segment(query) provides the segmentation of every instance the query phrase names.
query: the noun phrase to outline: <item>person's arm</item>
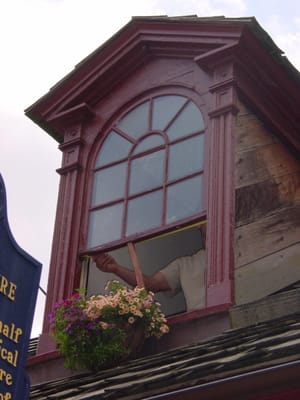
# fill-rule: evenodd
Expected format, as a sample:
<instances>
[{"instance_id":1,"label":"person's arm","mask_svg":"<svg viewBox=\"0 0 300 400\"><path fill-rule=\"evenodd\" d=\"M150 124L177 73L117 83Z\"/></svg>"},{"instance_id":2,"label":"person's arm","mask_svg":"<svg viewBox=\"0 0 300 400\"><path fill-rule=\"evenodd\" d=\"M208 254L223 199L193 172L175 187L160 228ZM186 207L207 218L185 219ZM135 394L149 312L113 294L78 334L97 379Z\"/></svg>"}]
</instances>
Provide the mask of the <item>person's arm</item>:
<instances>
[{"instance_id":1,"label":"person's arm","mask_svg":"<svg viewBox=\"0 0 300 400\"><path fill-rule=\"evenodd\" d=\"M113 257L106 253L93 257L96 264L97 268L103 272L112 273L116 275L132 286L136 286L136 279L135 272L124 267L118 264ZM147 275L143 274L143 279L146 289L154 292L170 290L169 285L165 277L160 271L152 275Z\"/></svg>"}]
</instances>

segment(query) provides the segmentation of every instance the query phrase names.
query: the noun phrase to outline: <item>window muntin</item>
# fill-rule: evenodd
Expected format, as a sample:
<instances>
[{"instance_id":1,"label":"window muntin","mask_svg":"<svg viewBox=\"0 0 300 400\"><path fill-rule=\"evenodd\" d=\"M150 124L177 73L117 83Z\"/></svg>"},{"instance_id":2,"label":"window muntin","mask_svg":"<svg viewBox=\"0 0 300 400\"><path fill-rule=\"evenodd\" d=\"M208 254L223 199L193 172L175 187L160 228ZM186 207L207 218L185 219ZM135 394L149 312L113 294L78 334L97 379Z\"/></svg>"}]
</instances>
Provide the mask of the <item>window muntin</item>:
<instances>
[{"instance_id":1,"label":"window muntin","mask_svg":"<svg viewBox=\"0 0 300 400\"><path fill-rule=\"evenodd\" d=\"M127 163L120 163L109 168L103 169L94 173L94 186L92 202L93 206L100 205L114 200L119 199L124 197L124 193L126 180L126 169Z\"/></svg>"},{"instance_id":2,"label":"window muntin","mask_svg":"<svg viewBox=\"0 0 300 400\"><path fill-rule=\"evenodd\" d=\"M181 111L176 117L169 127L166 132L171 141L172 140L181 137L183 137L191 133L199 131L204 129L204 124L203 120L202 115L197 107L193 102L189 102Z\"/></svg>"},{"instance_id":3,"label":"window muntin","mask_svg":"<svg viewBox=\"0 0 300 400\"><path fill-rule=\"evenodd\" d=\"M123 117L118 124L117 127L126 134L135 139L138 139L142 135L149 130L149 101L148 101L136 107L130 112Z\"/></svg>"},{"instance_id":4,"label":"window muntin","mask_svg":"<svg viewBox=\"0 0 300 400\"><path fill-rule=\"evenodd\" d=\"M168 180L171 181L203 170L203 157L204 139L204 135L198 135L191 138L178 142L174 144L170 145L169 149L168 170Z\"/></svg>"},{"instance_id":5,"label":"window muntin","mask_svg":"<svg viewBox=\"0 0 300 400\"><path fill-rule=\"evenodd\" d=\"M156 188L157 187L161 187L163 184L164 175L165 155L165 150L160 150L139 157L132 160L130 164L130 172L129 195L130 195Z\"/></svg>"},{"instance_id":6,"label":"window muntin","mask_svg":"<svg viewBox=\"0 0 300 400\"><path fill-rule=\"evenodd\" d=\"M167 126L173 119L187 101L186 97L180 96L161 96L153 99L153 111L152 126L152 130L157 130L164 131Z\"/></svg>"},{"instance_id":7,"label":"window muntin","mask_svg":"<svg viewBox=\"0 0 300 400\"><path fill-rule=\"evenodd\" d=\"M88 243L89 248L97 247L99 243L112 242L119 239L121 235L122 225L123 203L113 205L100 209L91 211L90 216L89 236Z\"/></svg>"},{"instance_id":8,"label":"window muntin","mask_svg":"<svg viewBox=\"0 0 300 400\"><path fill-rule=\"evenodd\" d=\"M94 177L93 197L90 212L90 222L88 238L88 248L101 247L113 241L121 243L138 234L160 229L165 229L171 225L187 219L195 218L204 212L202 202L202 187L204 140L204 125L202 115L198 107L188 97L165 95L152 98L138 105L124 115L112 128L104 141L96 159ZM106 190L106 184L108 189L102 196L101 192ZM108 182L111 175L112 183Z\"/></svg>"},{"instance_id":9,"label":"window muntin","mask_svg":"<svg viewBox=\"0 0 300 400\"><path fill-rule=\"evenodd\" d=\"M144 139L138 143L132 154L134 155L135 154L141 153L147 150L149 150L155 148L155 147L164 145L164 140L162 136L157 134L151 134L151 136L148 136Z\"/></svg>"},{"instance_id":10,"label":"window muntin","mask_svg":"<svg viewBox=\"0 0 300 400\"><path fill-rule=\"evenodd\" d=\"M162 203L163 194L162 190L159 190L128 200L128 209L126 229L126 235L124 236L129 236L138 233L146 231L161 226L162 216L162 208L158 206Z\"/></svg>"},{"instance_id":11,"label":"window muntin","mask_svg":"<svg viewBox=\"0 0 300 400\"><path fill-rule=\"evenodd\" d=\"M95 165L96 168L115 162L119 160L127 157L130 149L133 144L114 131L112 130L106 138L97 157Z\"/></svg>"},{"instance_id":12,"label":"window muntin","mask_svg":"<svg viewBox=\"0 0 300 400\"><path fill-rule=\"evenodd\" d=\"M201 197L202 191L202 174L194 177L187 180L182 181L168 187L167 194L166 223L171 224L177 221L199 214L203 210L202 205Z\"/></svg>"}]
</instances>

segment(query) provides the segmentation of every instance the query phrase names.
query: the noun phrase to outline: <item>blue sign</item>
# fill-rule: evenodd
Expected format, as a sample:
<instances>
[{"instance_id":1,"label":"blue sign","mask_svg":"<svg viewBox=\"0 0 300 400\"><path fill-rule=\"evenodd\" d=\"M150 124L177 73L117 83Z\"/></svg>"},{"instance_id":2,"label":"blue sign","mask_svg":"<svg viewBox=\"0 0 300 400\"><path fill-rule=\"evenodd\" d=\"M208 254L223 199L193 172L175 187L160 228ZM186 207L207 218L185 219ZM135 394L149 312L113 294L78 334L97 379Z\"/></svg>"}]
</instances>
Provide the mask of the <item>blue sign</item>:
<instances>
[{"instance_id":1,"label":"blue sign","mask_svg":"<svg viewBox=\"0 0 300 400\"><path fill-rule=\"evenodd\" d=\"M24 400L29 399L29 392L30 384L25 370L31 330L39 285L41 270L41 264L34 259L18 246L11 233L8 222L7 214L5 185L0 173L0 400Z\"/></svg>"}]
</instances>

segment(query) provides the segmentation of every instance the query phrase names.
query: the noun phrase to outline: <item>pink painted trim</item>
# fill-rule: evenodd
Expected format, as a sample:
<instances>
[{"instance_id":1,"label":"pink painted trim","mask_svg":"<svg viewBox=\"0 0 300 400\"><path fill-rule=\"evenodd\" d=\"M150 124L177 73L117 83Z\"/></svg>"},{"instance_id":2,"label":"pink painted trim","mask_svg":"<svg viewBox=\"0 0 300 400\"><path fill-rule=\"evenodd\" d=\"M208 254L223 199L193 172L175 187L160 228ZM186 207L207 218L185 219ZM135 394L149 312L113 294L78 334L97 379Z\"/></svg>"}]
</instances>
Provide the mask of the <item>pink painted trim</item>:
<instances>
[{"instance_id":1,"label":"pink painted trim","mask_svg":"<svg viewBox=\"0 0 300 400\"><path fill-rule=\"evenodd\" d=\"M184 313L168 317L167 320L168 324L171 325L178 323L179 323L196 319L214 314L221 313L226 311L233 305L231 304L223 304L221 305L215 306Z\"/></svg>"},{"instance_id":2,"label":"pink painted trim","mask_svg":"<svg viewBox=\"0 0 300 400\"><path fill-rule=\"evenodd\" d=\"M36 355L27 359L27 361L26 365L29 366L35 365L44 362L49 361L55 359L57 359L61 357L60 353L57 351L51 351L53 352L49 352Z\"/></svg>"}]
</instances>

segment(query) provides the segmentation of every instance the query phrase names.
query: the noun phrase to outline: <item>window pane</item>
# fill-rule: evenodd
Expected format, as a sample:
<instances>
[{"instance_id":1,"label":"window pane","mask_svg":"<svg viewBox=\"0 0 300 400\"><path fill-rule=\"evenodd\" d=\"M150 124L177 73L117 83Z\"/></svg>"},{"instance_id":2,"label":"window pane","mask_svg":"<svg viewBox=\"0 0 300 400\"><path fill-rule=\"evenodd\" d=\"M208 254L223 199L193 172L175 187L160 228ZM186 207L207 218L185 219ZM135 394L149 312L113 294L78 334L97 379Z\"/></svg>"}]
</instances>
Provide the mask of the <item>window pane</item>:
<instances>
[{"instance_id":1,"label":"window pane","mask_svg":"<svg viewBox=\"0 0 300 400\"><path fill-rule=\"evenodd\" d=\"M204 135L200 135L190 139L180 142L170 146L169 158L168 179L169 180L180 178L203 169L204 138Z\"/></svg>"},{"instance_id":2,"label":"window pane","mask_svg":"<svg viewBox=\"0 0 300 400\"><path fill-rule=\"evenodd\" d=\"M122 219L123 203L122 203L99 210L92 211L90 214L90 225L88 243L88 247L90 248L98 246L121 238L121 227Z\"/></svg>"},{"instance_id":3,"label":"window pane","mask_svg":"<svg viewBox=\"0 0 300 400\"><path fill-rule=\"evenodd\" d=\"M164 161L165 151L161 150L133 160L132 159L131 165L130 186L129 193L132 194L136 193L157 187L162 185L164 174Z\"/></svg>"},{"instance_id":4,"label":"window pane","mask_svg":"<svg viewBox=\"0 0 300 400\"><path fill-rule=\"evenodd\" d=\"M161 225L162 211L162 191L161 190L133 199L128 202L128 212L127 221L126 236L136 233L142 232L157 227Z\"/></svg>"},{"instance_id":5,"label":"window pane","mask_svg":"<svg viewBox=\"0 0 300 400\"><path fill-rule=\"evenodd\" d=\"M182 106L187 100L185 97L179 96L161 96L154 99L153 104L153 112L152 129L155 130L164 130L164 129L170 121L176 114Z\"/></svg>"},{"instance_id":6,"label":"window pane","mask_svg":"<svg viewBox=\"0 0 300 400\"><path fill-rule=\"evenodd\" d=\"M171 141L177 138L182 137L188 134L199 131L204 129L204 124L201 112L200 111L193 102L190 102L178 116L167 131L168 136L170 141Z\"/></svg>"},{"instance_id":7,"label":"window pane","mask_svg":"<svg viewBox=\"0 0 300 400\"><path fill-rule=\"evenodd\" d=\"M112 130L105 140L100 150L96 160L95 167L99 167L109 163L117 161L128 156L129 151L132 145L131 143L113 131Z\"/></svg>"},{"instance_id":8,"label":"window pane","mask_svg":"<svg viewBox=\"0 0 300 400\"><path fill-rule=\"evenodd\" d=\"M200 175L179 183L169 186L167 192L167 208L166 223L172 223L177 221L197 214L202 211L202 175Z\"/></svg>"},{"instance_id":9,"label":"window pane","mask_svg":"<svg viewBox=\"0 0 300 400\"><path fill-rule=\"evenodd\" d=\"M95 206L101 204L124 197L124 192L126 177L127 163L123 163L98 171L94 175L94 187L93 192L92 205Z\"/></svg>"},{"instance_id":10,"label":"window pane","mask_svg":"<svg viewBox=\"0 0 300 400\"><path fill-rule=\"evenodd\" d=\"M157 134L151 134L153 135L149 136L140 142L135 149L133 153L133 154L137 154L142 152L153 148L159 146L164 145L164 141L163 137Z\"/></svg>"},{"instance_id":11,"label":"window pane","mask_svg":"<svg viewBox=\"0 0 300 400\"><path fill-rule=\"evenodd\" d=\"M149 113L149 100L134 109L123 117L117 125L119 129L120 129L131 137L135 139L139 138L140 136L144 134L148 131Z\"/></svg>"}]
</instances>

